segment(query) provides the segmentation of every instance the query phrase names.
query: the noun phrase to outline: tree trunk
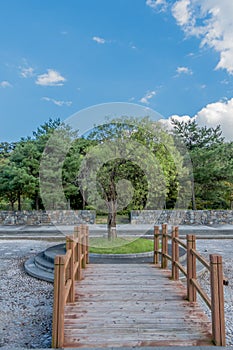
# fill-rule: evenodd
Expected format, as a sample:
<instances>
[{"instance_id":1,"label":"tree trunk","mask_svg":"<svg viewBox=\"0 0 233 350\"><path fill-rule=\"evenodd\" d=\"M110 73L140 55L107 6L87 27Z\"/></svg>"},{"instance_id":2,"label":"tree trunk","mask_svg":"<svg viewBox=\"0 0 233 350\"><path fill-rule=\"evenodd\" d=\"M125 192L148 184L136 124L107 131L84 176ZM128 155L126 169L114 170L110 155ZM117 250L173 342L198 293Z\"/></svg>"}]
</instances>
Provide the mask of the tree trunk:
<instances>
[{"instance_id":1,"label":"tree trunk","mask_svg":"<svg viewBox=\"0 0 233 350\"><path fill-rule=\"evenodd\" d=\"M35 200L35 207L38 212L39 209L39 197L40 196L36 195Z\"/></svg>"},{"instance_id":2,"label":"tree trunk","mask_svg":"<svg viewBox=\"0 0 233 350\"><path fill-rule=\"evenodd\" d=\"M86 197L84 192L80 192L82 193L82 208L84 211L86 204Z\"/></svg>"},{"instance_id":3,"label":"tree trunk","mask_svg":"<svg viewBox=\"0 0 233 350\"><path fill-rule=\"evenodd\" d=\"M196 203L195 192L195 188L194 181L192 181L192 186L191 184L192 188L192 210L196 210Z\"/></svg>"},{"instance_id":4,"label":"tree trunk","mask_svg":"<svg viewBox=\"0 0 233 350\"><path fill-rule=\"evenodd\" d=\"M14 211L14 205L15 201L11 201L10 199L11 210Z\"/></svg>"},{"instance_id":5,"label":"tree trunk","mask_svg":"<svg viewBox=\"0 0 233 350\"><path fill-rule=\"evenodd\" d=\"M116 217L117 213L116 208L116 203L113 202L115 201L112 201L108 203L108 210L109 208L108 214L108 218L107 222L108 228L108 239L110 240L115 240L113 239L117 238L116 227Z\"/></svg>"},{"instance_id":6,"label":"tree trunk","mask_svg":"<svg viewBox=\"0 0 233 350\"><path fill-rule=\"evenodd\" d=\"M18 207L18 211L21 211L21 196L19 191L17 195Z\"/></svg>"}]
</instances>

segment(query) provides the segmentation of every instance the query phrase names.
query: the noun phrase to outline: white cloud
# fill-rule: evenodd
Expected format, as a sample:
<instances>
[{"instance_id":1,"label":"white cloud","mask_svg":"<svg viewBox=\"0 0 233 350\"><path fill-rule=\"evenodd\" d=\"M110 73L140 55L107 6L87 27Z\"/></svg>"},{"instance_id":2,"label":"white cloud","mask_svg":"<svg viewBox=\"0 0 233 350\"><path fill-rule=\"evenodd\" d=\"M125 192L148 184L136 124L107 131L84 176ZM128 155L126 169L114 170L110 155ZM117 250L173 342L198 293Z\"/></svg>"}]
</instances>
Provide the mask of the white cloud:
<instances>
[{"instance_id":1,"label":"white cloud","mask_svg":"<svg viewBox=\"0 0 233 350\"><path fill-rule=\"evenodd\" d=\"M68 106L68 107L72 105L72 101L66 101L58 100L51 98L47 97L43 97L42 100L46 101L51 102L60 107L64 106Z\"/></svg>"},{"instance_id":2,"label":"white cloud","mask_svg":"<svg viewBox=\"0 0 233 350\"><path fill-rule=\"evenodd\" d=\"M149 104L149 100L153 98L156 94L156 91L148 91L145 96L140 99L140 102L144 104Z\"/></svg>"},{"instance_id":3,"label":"white cloud","mask_svg":"<svg viewBox=\"0 0 233 350\"><path fill-rule=\"evenodd\" d=\"M107 41L103 38L96 36L95 36L91 39L94 41L98 43L99 44L105 44L106 42Z\"/></svg>"},{"instance_id":4,"label":"white cloud","mask_svg":"<svg viewBox=\"0 0 233 350\"><path fill-rule=\"evenodd\" d=\"M189 6L190 8L190 0L180 0L175 3L172 9L172 13L175 18L180 26L183 26L191 24L192 20L190 11Z\"/></svg>"},{"instance_id":5,"label":"white cloud","mask_svg":"<svg viewBox=\"0 0 233 350\"><path fill-rule=\"evenodd\" d=\"M198 124L202 126L205 125L208 127L215 127L220 124L223 132L223 136L228 140L229 140L233 141L233 98L231 99L226 101L222 101L209 104L197 113L196 117Z\"/></svg>"},{"instance_id":6,"label":"white cloud","mask_svg":"<svg viewBox=\"0 0 233 350\"><path fill-rule=\"evenodd\" d=\"M0 87L4 88L11 87L13 86L7 81L1 81L0 83Z\"/></svg>"},{"instance_id":7,"label":"white cloud","mask_svg":"<svg viewBox=\"0 0 233 350\"><path fill-rule=\"evenodd\" d=\"M191 117L187 115L181 116L175 115L173 115L167 119L160 119L159 121L166 129L171 130L173 128L172 119L175 119L181 122L183 121L184 122L188 122L191 118Z\"/></svg>"},{"instance_id":8,"label":"white cloud","mask_svg":"<svg viewBox=\"0 0 233 350\"><path fill-rule=\"evenodd\" d=\"M185 74L190 75L194 74L193 73L191 69L187 67L179 66L181 67L177 67L176 71L177 75Z\"/></svg>"},{"instance_id":9,"label":"white cloud","mask_svg":"<svg viewBox=\"0 0 233 350\"><path fill-rule=\"evenodd\" d=\"M65 84L63 84L66 80L60 73L54 70L48 68L47 73L38 76L36 82L37 85L46 86L61 86Z\"/></svg>"},{"instance_id":10,"label":"white cloud","mask_svg":"<svg viewBox=\"0 0 233 350\"><path fill-rule=\"evenodd\" d=\"M34 76L34 68L30 67L19 67L20 69L20 76L24 78L29 78Z\"/></svg>"},{"instance_id":11,"label":"white cloud","mask_svg":"<svg viewBox=\"0 0 233 350\"><path fill-rule=\"evenodd\" d=\"M196 115L192 117L187 115L183 116L173 115L170 118L159 121L169 129L173 128L172 127L171 118L174 118L181 121L187 121L190 119L195 119L200 126L215 127L220 124L222 133L227 141L233 141L233 99L208 104L203 108L199 111L198 111Z\"/></svg>"},{"instance_id":12,"label":"white cloud","mask_svg":"<svg viewBox=\"0 0 233 350\"><path fill-rule=\"evenodd\" d=\"M146 5L150 7L155 10L159 9L163 11L166 9L167 5L167 0L146 0Z\"/></svg>"},{"instance_id":13,"label":"white cloud","mask_svg":"<svg viewBox=\"0 0 233 350\"><path fill-rule=\"evenodd\" d=\"M221 56L215 69L226 69L228 73L233 75L233 23L232 19L233 9L233 0L178 0L172 7L172 13L176 20L179 26L181 26L187 36L195 36L200 38L201 42L201 46L207 46L214 49Z\"/></svg>"}]
</instances>

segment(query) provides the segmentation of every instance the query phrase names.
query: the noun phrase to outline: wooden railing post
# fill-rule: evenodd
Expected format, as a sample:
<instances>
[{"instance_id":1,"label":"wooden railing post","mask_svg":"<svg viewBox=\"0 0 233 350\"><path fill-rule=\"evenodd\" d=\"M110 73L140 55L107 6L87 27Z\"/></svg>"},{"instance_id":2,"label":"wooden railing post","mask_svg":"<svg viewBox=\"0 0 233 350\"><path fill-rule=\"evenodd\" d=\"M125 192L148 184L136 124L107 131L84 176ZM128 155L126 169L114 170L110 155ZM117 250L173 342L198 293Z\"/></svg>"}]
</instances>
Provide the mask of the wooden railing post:
<instances>
[{"instance_id":1,"label":"wooden railing post","mask_svg":"<svg viewBox=\"0 0 233 350\"><path fill-rule=\"evenodd\" d=\"M82 268L86 268L86 229L85 225L81 225L81 229L82 243L81 242L82 246Z\"/></svg>"},{"instance_id":2,"label":"wooden railing post","mask_svg":"<svg viewBox=\"0 0 233 350\"><path fill-rule=\"evenodd\" d=\"M82 266L85 267L89 260L88 253L88 228L85 224L74 228L73 236L68 236L66 240L66 254L64 255L56 256L54 262L54 297L53 314L52 347L55 348L62 348L64 343L64 315L66 303L74 302L75 298L75 279L81 280L82 276Z\"/></svg>"},{"instance_id":3,"label":"wooden railing post","mask_svg":"<svg viewBox=\"0 0 233 350\"><path fill-rule=\"evenodd\" d=\"M54 294L53 317L53 323L52 346L54 348L62 348L64 341L64 296L65 274L65 267L64 258L61 256L56 256L55 259L54 283Z\"/></svg>"},{"instance_id":4,"label":"wooden railing post","mask_svg":"<svg viewBox=\"0 0 233 350\"><path fill-rule=\"evenodd\" d=\"M161 264L161 268L166 269L167 269L168 265L168 261L166 256L168 253L168 241L167 232L168 228L167 224L163 224L162 227L162 253Z\"/></svg>"},{"instance_id":5,"label":"wooden railing post","mask_svg":"<svg viewBox=\"0 0 233 350\"><path fill-rule=\"evenodd\" d=\"M75 225L73 235L75 242L74 249L75 263L77 262L79 263L78 245L78 238L79 232L79 228L80 227L76 226ZM78 280L78 276L79 266L78 266L75 276L74 275L74 280L76 281Z\"/></svg>"},{"instance_id":6,"label":"wooden railing post","mask_svg":"<svg viewBox=\"0 0 233 350\"><path fill-rule=\"evenodd\" d=\"M67 274L67 279L71 279L71 286L67 301L68 302L74 302L75 296L75 292L74 277L74 273L75 255L74 247L75 243L74 241L71 237L67 237L66 245L66 249L69 250L69 248L72 252L69 262Z\"/></svg>"},{"instance_id":7,"label":"wooden railing post","mask_svg":"<svg viewBox=\"0 0 233 350\"><path fill-rule=\"evenodd\" d=\"M191 302L196 302L196 295L197 295L195 286L192 283L192 279L196 279L196 257L192 253L192 249L196 250L196 236L194 235L188 235L186 236L187 242L187 299Z\"/></svg>"},{"instance_id":8,"label":"wooden railing post","mask_svg":"<svg viewBox=\"0 0 233 350\"><path fill-rule=\"evenodd\" d=\"M153 263L155 264L159 264L159 252L158 254L159 248L159 226L154 226L154 252Z\"/></svg>"},{"instance_id":9,"label":"wooden railing post","mask_svg":"<svg viewBox=\"0 0 233 350\"><path fill-rule=\"evenodd\" d=\"M179 238L179 232L178 227L174 226L172 228L172 279L174 280L178 280L179 278L179 269L176 263L179 263L179 246L178 242L176 242L175 238Z\"/></svg>"},{"instance_id":10,"label":"wooden railing post","mask_svg":"<svg viewBox=\"0 0 233 350\"><path fill-rule=\"evenodd\" d=\"M85 228L86 230L86 264L89 264L89 228L86 224Z\"/></svg>"},{"instance_id":11,"label":"wooden railing post","mask_svg":"<svg viewBox=\"0 0 233 350\"><path fill-rule=\"evenodd\" d=\"M75 280L78 281L82 279L82 261L81 263L82 257L81 259L82 251L81 234L81 230L80 226L75 226L77 227L74 227L75 249L75 262L79 263L78 264L78 266L75 277Z\"/></svg>"},{"instance_id":12,"label":"wooden railing post","mask_svg":"<svg viewBox=\"0 0 233 350\"><path fill-rule=\"evenodd\" d=\"M211 292L211 300L212 322L212 328L213 340L216 346L226 346L225 324L224 307L224 302L223 279L222 257L218 255L212 254L214 255L210 255L210 270Z\"/></svg>"},{"instance_id":13,"label":"wooden railing post","mask_svg":"<svg viewBox=\"0 0 233 350\"><path fill-rule=\"evenodd\" d=\"M77 272L77 277L76 275L77 280L81 280L82 278L82 236L81 229L79 226L77 231L78 237L78 239L76 248L77 250L78 267Z\"/></svg>"}]
</instances>

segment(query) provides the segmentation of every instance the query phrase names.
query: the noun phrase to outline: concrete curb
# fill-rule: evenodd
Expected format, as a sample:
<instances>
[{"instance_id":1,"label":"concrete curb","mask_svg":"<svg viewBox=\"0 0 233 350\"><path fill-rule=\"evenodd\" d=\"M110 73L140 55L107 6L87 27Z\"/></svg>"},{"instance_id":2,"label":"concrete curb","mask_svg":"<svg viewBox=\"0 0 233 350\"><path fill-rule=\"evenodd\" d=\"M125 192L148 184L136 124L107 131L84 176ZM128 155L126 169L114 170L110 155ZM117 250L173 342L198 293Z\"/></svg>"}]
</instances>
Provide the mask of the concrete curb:
<instances>
[{"instance_id":1,"label":"concrete curb","mask_svg":"<svg viewBox=\"0 0 233 350\"><path fill-rule=\"evenodd\" d=\"M105 254L89 253L90 257L97 258L109 259L112 258L119 259L130 258L134 259L132 258L150 257L153 257L153 251L149 252L140 253L126 254Z\"/></svg>"},{"instance_id":2,"label":"concrete curb","mask_svg":"<svg viewBox=\"0 0 233 350\"><path fill-rule=\"evenodd\" d=\"M31 234L32 235L27 235L21 234L13 235L9 233L10 234L1 235L0 233L0 240L46 240L52 240L55 242L65 241L65 236L63 235L60 236L56 235L51 235L48 233L44 233L44 234L40 236ZM196 235L196 239L204 240L208 240L229 239L233 239L233 235L229 234L230 235L226 235L222 234L224 235ZM153 239L153 235L144 235L143 238L152 239ZM186 239L186 235L180 234L180 236L178 236L182 239ZM103 236L97 235L91 235L91 237L101 237ZM134 235L135 238L139 238L143 236L140 235ZM132 235L124 235L124 237L132 237Z\"/></svg>"},{"instance_id":3,"label":"concrete curb","mask_svg":"<svg viewBox=\"0 0 233 350\"><path fill-rule=\"evenodd\" d=\"M48 240L56 242L60 242L65 240L65 236L60 236L62 237L56 236L52 236L48 234L48 235L39 236L35 236L31 235L30 236L20 235L7 235L1 236L0 234L0 240L35 240L48 241Z\"/></svg>"}]
</instances>

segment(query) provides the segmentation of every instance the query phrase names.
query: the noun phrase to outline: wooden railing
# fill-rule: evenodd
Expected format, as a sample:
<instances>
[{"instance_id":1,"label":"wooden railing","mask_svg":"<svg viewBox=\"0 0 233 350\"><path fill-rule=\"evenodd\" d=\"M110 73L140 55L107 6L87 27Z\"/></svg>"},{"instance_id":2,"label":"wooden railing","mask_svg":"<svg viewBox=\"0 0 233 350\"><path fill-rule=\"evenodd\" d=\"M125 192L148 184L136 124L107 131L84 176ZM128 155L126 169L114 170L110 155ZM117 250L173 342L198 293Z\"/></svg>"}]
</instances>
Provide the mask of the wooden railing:
<instances>
[{"instance_id":1,"label":"wooden railing","mask_svg":"<svg viewBox=\"0 0 233 350\"><path fill-rule=\"evenodd\" d=\"M169 235L167 224L162 224L162 233L159 226L154 226L154 264L161 264L161 268L166 269L168 268L168 261L171 260L171 276L173 280L178 280L180 271L186 276L187 282L187 299L191 302L197 302L197 291L211 311L212 325L212 334L214 344L218 346L226 346L224 304L224 295L223 286L228 284L228 280L223 276L222 257L219 255L213 254L209 256L209 262L204 259L196 250L196 239L195 235L186 235L186 242L185 242L179 238L179 229L176 225L172 229L172 231ZM210 272L210 298L207 294L201 287L197 280L196 259ZM184 248L187 252L186 267L180 263L180 246ZM168 254L168 241L171 240L171 255Z\"/></svg>"},{"instance_id":2,"label":"wooden railing","mask_svg":"<svg viewBox=\"0 0 233 350\"><path fill-rule=\"evenodd\" d=\"M84 225L81 225L74 228L74 232L72 236L68 236L66 240L66 255L56 255L54 263L54 294L53 317L52 340L52 348L62 348L64 341L64 313L65 305L68 303L74 302L75 296L75 281L82 280L82 269L86 267L86 265L89 261L88 248L89 245L88 240L88 226Z\"/></svg>"}]
</instances>

